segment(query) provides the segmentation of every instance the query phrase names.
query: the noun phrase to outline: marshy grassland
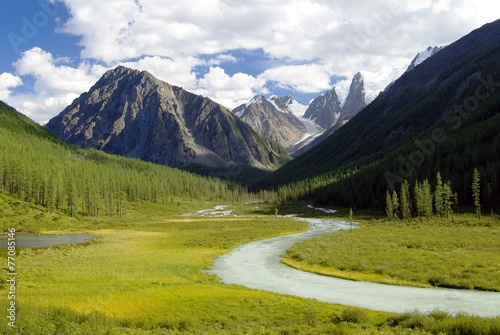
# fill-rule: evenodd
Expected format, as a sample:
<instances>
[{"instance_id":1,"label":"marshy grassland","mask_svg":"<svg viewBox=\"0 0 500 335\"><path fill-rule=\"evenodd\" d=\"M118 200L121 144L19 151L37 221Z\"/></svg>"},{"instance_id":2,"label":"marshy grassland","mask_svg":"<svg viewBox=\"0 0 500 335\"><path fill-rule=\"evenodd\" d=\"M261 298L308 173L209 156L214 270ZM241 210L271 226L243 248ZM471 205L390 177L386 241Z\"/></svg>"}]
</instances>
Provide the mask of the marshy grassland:
<instances>
[{"instance_id":1,"label":"marshy grassland","mask_svg":"<svg viewBox=\"0 0 500 335\"><path fill-rule=\"evenodd\" d=\"M33 207L16 214L16 205L11 206L3 199L7 213L17 230L33 231L38 223L38 230L47 233L90 232L99 237L87 245L70 245L40 249L19 249L17 256L17 316L15 329L8 326L6 321L0 322L0 334L72 334L268 334L498 334L500 330L500 319L487 319L463 315L455 317L439 312L423 315L416 313L399 314L372 311L248 289L240 286L221 284L217 277L204 273L214 258L246 242L306 230L307 223L263 213L274 213L274 206L233 204L230 208L242 216L215 217L183 216L178 214L214 207L213 203L178 202L170 207L149 205L129 209L127 217L78 219L54 215ZM7 282L3 278L0 287L0 296L7 297ZM6 311L8 300L1 298L1 310ZM18 222L20 213L26 218Z\"/></svg>"}]
</instances>

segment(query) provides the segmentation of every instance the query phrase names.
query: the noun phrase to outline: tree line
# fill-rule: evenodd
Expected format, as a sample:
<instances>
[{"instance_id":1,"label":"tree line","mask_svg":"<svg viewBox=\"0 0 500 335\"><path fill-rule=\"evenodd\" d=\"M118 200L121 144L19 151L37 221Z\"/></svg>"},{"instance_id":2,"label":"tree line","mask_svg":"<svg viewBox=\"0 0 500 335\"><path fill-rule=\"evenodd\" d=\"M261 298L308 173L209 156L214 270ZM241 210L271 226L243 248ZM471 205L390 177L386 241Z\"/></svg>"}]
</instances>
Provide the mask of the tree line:
<instances>
[{"instance_id":1,"label":"tree line","mask_svg":"<svg viewBox=\"0 0 500 335\"><path fill-rule=\"evenodd\" d=\"M125 215L127 210L127 204L135 202L150 202L164 204L173 203L176 198L234 201L250 197L246 188L238 184L214 178L203 177L184 171L141 161L108 154L92 149L82 149L71 146L59 140L43 128L4 104L0 102L0 191L22 200L46 207L49 211L62 210L73 216L78 215L92 216L103 215ZM261 192L259 196L267 198L271 196L269 192Z\"/></svg>"},{"instance_id":2,"label":"tree line","mask_svg":"<svg viewBox=\"0 0 500 335\"><path fill-rule=\"evenodd\" d=\"M458 206L458 194L453 191L450 180L443 184L440 172L436 176L436 180L434 188L426 178L424 181L416 181L413 187L413 192L410 191L410 185L406 179L401 185L399 193L395 190L391 192L387 189L385 201L386 206L385 209L388 219L392 221L397 218L404 220L408 220L414 216L429 219L434 215L448 218Z\"/></svg>"}]
</instances>

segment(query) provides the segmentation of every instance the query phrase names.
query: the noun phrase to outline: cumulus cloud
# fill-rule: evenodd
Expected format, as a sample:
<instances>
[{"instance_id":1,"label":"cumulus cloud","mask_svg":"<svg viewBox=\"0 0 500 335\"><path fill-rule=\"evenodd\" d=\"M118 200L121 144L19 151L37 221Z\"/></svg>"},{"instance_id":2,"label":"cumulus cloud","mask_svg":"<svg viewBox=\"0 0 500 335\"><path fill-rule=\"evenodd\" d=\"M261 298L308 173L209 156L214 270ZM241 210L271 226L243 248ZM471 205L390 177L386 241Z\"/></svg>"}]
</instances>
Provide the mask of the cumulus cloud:
<instances>
[{"instance_id":1,"label":"cumulus cloud","mask_svg":"<svg viewBox=\"0 0 500 335\"><path fill-rule=\"evenodd\" d=\"M234 108L241 104L246 102L250 99L257 93L267 94L268 92L264 86L266 82L265 80L243 73L237 73L231 76L227 74L221 67L210 67L209 72L206 74L199 80L198 87L194 92L208 97L229 108Z\"/></svg>"},{"instance_id":2,"label":"cumulus cloud","mask_svg":"<svg viewBox=\"0 0 500 335\"><path fill-rule=\"evenodd\" d=\"M38 47L35 47L23 53L21 57L13 65L18 76L30 76L34 78L34 91L30 93L16 94L5 100L36 121L43 123L47 122L50 117L55 115L60 112L76 98L82 93L87 91L102 75L108 68L98 65L93 65L88 62L81 61L76 68L66 64L67 59L58 59L53 57L51 53L45 51Z\"/></svg>"},{"instance_id":3,"label":"cumulus cloud","mask_svg":"<svg viewBox=\"0 0 500 335\"><path fill-rule=\"evenodd\" d=\"M4 100L8 98L12 92L11 88L12 89L21 85L22 85L22 80L21 78L10 73L5 72L1 74L0 75L0 100Z\"/></svg>"},{"instance_id":4,"label":"cumulus cloud","mask_svg":"<svg viewBox=\"0 0 500 335\"><path fill-rule=\"evenodd\" d=\"M23 53L22 57L14 63L14 67L19 75L23 76L30 75L35 78L35 88L37 92L49 92L53 94L80 93L85 91L105 72L106 68L98 65L91 65L87 62L81 62L77 68L62 64L67 59L55 59L50 53L45 51L38 47L35 47Z\"/></svg>"},{"instance_id":5,"label":"cumulus cloud","mask_svg":"<svg viewBox=\"0 0 500 335\"><path fill-rule=\"evenodd\" d=\"M197 80L196 75L193 69L199 65L204 64L203 60L193 57L186 57L173 59L157 56L149 56L136 61L124 62L120 62L121 65L135 69L148 71L156 77L173 85L182 87L186 89L196 89L197 85Z\"/></svg>"},{"instance_id":6,"label":"cumulus cloud","mask_svg":"<svg viewBox=\"0 0 500 335\"><path fill-rule=\"evenodd\" d=\"M274 82L281 88L293 90L302 93L313 93L331 89L330 75L328 72L323 66L315 64L308 64L304 65L289 65L272 68L265 71L258 77L267 82Z\"/></svg>"}]
</instances>

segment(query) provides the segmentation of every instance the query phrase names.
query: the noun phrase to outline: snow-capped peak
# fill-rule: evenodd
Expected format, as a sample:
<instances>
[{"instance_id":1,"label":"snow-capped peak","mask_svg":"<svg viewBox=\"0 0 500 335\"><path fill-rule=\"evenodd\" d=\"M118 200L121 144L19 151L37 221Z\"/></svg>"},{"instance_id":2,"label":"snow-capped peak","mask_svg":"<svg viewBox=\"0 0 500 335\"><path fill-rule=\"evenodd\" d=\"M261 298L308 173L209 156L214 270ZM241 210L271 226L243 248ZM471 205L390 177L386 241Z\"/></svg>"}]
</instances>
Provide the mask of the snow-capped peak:
<instances>
[{"instance_id":1,"label":"snow-capped peak","mask_svg":"<svg viewBox=\"0 0 500 335\"><path fill-rule=\"evenodd\" d=\"M405 71L405 67L384 67L375 72L365 71L360 72L364 82L365 95L365 99L366 105L370 103L378 96L380 92L384 91L387 87L401 76Z\"/></svg>"},{"instance_id":2,"label":"snow-capped peak","mask_svg":"<svg viewBox=\"0 0 500 335\"><path fill-rule=\"evenodd\" d=\"M284 113L291 113L297 117L302 117L307 109L308 106L302 104L292 97L288 96L283 97L279 97L274 95L269 98L269 100L274 106L278 110Z\"/></svg>"},{"instance_id":3,"label":"snow-capped peak","mask_svg":"<svg viewBox=\"0 0 500 335\"><path fill-rule=\"evenodd\" d=\"M426 60L444 48L442 47L436 47L438 46L433 47L429 46L427 49L417 54L413 60L412 61L407 70L407 71L411 71L412 70Z\"/></svg>"},{"instance_id":4,"label":"snow-capped peak","mask_svg":"<svg viewBox=\"0 0 500 335\"><path fill-rule=\"evenodd\" d=\"M261 104L263 100L264 99L266 98L261 95L255 95L251 100L246 103L246 108L247 108L252 104Z\"/></svg>"}]
</instances>

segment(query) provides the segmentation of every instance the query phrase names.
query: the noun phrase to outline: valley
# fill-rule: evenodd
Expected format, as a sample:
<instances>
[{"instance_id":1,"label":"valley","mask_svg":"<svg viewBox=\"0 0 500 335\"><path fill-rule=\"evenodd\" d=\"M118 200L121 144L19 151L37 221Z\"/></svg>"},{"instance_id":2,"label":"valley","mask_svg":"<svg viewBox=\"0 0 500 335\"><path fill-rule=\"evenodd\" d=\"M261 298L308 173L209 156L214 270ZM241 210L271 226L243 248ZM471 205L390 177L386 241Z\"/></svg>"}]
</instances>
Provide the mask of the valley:
<instances>
[{"instance_id":1,"label":"valley","mask_svg":"<svg viewBox=\"0 0 500 335\"><path fill-rule=\"evenodd\" d=\"M3 272L0 278L0 308L11 322L0 322L0 334L12 335L79 334L83 335L244 334L315 334L500 335L500 154L500 19L478 28L445 47L430 47L416 56L407 68L385 66L377 72L358 69L352 77L335 77L335 84L305 105L288 95L280 96L250 86L253 98L231 109L207 97L162 80L153 73L113 62L96 81L43 126L0 100L0 232L7 234L8 245L0 248ZM240 60L220 53L217 59L194 61L190 73L195 78L204 66ZM71 242L70 236L84 238L74 242L26 247L22 238L37 240L37 235ZM206 77L197 81L199 92L206 92L211 83ZM223 75L212 68L207 75ZM10 96L9 85L0 94ZM232 78L250 79L237 73ZM47 98L44 106L57 103ZM64 57L54 62L70 62Z\"/></svg>"}]
</instances>

